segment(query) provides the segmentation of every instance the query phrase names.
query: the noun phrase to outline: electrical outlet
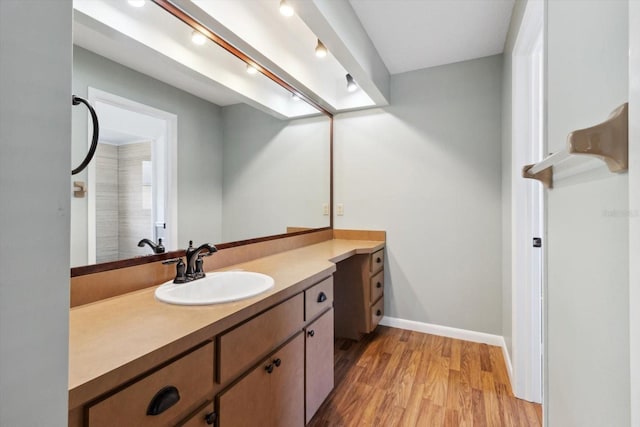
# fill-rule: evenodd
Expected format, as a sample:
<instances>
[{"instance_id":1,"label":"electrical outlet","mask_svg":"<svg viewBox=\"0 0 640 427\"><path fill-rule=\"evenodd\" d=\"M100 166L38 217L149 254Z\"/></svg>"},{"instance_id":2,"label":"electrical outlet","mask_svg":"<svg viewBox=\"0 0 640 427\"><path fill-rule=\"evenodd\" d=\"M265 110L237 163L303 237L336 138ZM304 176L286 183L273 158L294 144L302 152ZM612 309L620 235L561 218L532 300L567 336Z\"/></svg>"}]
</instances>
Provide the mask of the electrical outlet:
<instances>
[{"instance_id":1,"label":"electrical outlet","mask_svg":"<svg viewBox=\"0 0 640 427\"><path fill-rule=\"evenodd\" d=\"M329 214L329 204L325 204L327 203L323 204L323 214L324 216L328 216Z\"/></svg>"},{"instance_id":2,"label":"electrical outlet","mask_svg":"<svg viewBox=\"0 0 640 427\"><path fill-rule=\"evenodd\" d=\"M344 214L344 205L342 203L338 203L336 206L337 215L339 216L343 216Z\"/></svg>"}]
</instances>

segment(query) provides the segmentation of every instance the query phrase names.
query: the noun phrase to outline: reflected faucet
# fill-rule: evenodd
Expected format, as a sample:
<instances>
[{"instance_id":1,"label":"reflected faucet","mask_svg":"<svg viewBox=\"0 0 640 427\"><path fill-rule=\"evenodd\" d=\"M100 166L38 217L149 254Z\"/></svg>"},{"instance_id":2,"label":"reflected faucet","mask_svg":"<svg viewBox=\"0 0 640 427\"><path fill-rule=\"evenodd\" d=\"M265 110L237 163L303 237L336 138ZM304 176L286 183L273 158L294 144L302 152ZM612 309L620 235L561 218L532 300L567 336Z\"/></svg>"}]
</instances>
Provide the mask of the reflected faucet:
<instances>
[{"instance_id":1,"label":"reflected faucet","mask_svg":"<svg viewBox=\"0 0 640 427\"><path fill-rule=\"evenodd\" d=\"M216 247L207 243L201 245L197 248L193 248L193 241L189 241L189 246L186 251L187 266L186 273L188 280L193 280L201 278L205 276L203 269L203 262L202 257L211 255L218 251ZM206 250L206 255L201 253Z\"/></svg>"},{"instance_id":2,"label":"reflected faucet","mask_svg":"<svg viewBox=\"0 0 640 427\"><path fill-rule=\"evenodd\" d=\"M150 247L155 254L160 254L165 252L165 248L162 243L162 238L159 238L157 244L148 239L144 238L138 242L138 247L143 247L146 245L150 246Z\"/></svg>"}]
</instances>

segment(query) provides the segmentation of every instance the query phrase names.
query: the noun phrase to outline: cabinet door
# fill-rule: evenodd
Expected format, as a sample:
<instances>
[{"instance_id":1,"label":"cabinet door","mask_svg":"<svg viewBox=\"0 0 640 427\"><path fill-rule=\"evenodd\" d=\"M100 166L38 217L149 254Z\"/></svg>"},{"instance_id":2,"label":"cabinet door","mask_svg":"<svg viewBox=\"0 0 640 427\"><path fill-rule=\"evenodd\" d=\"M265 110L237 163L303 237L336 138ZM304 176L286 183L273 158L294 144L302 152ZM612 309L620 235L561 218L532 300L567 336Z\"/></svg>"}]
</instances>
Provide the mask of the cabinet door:
<instances>
[{"instance_id":1,"label":"cabinet door","mask_svg":"<svg viewBox=\"0 0 640 427\"><path fill-rule=\"evenodd\" d=\"M332 308L306 328L306 350L305 354L306 390L306 424L310 421L312 417L334 387L334 313Z\"/></svg>"},{"instance_id":2,"label":"cabinet door","mask_svg":"<svg viewBox=\"0 0 640 427\"><path fill-rule=\"evenodd\" d=\"M304 402L303 398L304 386L304 337L300 332L293 340L264 360L237 383L218 396L219 427L257 426L266 427L300 427L304 425Z\"/></svg>"}]
</instances>

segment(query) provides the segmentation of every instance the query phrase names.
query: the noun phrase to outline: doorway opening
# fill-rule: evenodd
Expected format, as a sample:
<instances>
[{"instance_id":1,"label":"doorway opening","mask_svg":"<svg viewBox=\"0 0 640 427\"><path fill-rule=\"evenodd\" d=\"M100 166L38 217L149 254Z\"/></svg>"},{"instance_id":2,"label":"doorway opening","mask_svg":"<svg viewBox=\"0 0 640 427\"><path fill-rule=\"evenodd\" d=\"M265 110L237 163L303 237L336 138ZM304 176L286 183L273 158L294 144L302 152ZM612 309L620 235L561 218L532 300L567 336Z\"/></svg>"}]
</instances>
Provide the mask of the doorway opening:
<instances>
[{"instance_id":1,"label":"doorway opening","mask_svg":"<svg viewBox=\"0 0 640 427\"><path fill-rule=\"evenodd\" d=\"M165 247L172 248L177 244L177 194L176 171L177 137L177 116L173 114L94 88L88 88L89 101L94 107L100 119L100 137L95 161L88 168L88 263L107 262L149 254L149 248L136 245L141 239L162 240Z\"/></svg>"}]
</instances>

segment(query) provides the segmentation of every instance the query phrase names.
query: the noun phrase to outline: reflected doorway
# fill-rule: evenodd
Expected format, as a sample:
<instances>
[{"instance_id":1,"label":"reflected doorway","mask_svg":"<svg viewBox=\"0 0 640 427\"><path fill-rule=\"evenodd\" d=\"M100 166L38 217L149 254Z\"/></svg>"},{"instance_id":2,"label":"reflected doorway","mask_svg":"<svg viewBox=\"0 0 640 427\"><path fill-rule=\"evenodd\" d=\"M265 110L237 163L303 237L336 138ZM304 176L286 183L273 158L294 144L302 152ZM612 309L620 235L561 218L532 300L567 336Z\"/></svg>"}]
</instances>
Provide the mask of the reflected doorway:
<instances>
[{"instance_id":1,"label":"reflected doorway","mask_svg":"<svg viewBox=\"0 0 640 427\"><path fill-rule=\"evenodd\" d=\"M88 181L88 263L100 263L152 254L149 246L137 247L140 239L149 239L157 242L161 238L165 247L172 247L176 239L177 230L176 223L177 211L170 201L175 200L177 186L175 180L177 116L94 88L88 88L89 100L96 110L100 121L100 137L95 160L90 167Z\"/></svg>"}]
</instances>

